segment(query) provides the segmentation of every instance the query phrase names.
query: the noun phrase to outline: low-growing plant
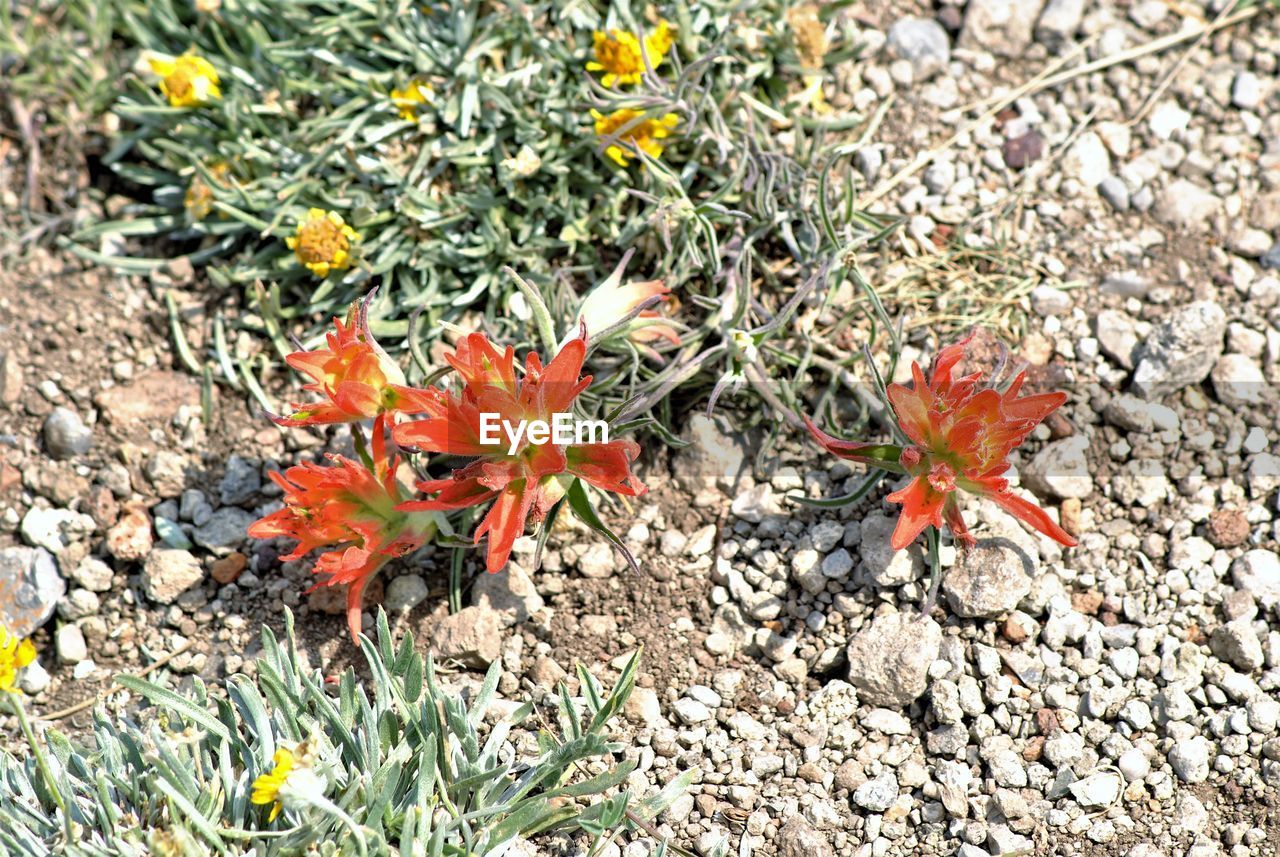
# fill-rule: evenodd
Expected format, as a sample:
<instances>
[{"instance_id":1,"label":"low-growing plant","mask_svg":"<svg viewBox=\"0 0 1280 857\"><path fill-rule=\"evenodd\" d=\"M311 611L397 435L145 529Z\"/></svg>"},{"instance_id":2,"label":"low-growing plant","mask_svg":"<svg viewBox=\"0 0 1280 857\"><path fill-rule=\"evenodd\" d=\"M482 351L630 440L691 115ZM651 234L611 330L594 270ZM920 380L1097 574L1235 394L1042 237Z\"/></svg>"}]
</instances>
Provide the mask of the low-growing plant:
<instances>
[{"instance_id":1,"label":"low-growing plant","mask_svg":"<svg viewBox=\"0 0 1280 857\"><path fill-rule=\"evenodd\" d=\"M371 679L367 688L350 668L334 681L304 667L294 642L292 615L286 613L283 641L264 627L256 675L228 679L224 696L214 698L198 678L185 696L142 678L120 677L118 683L153 706L119 719L97 711L91 741L84 747L51 728L40 741L28 730L34 753L26 760L0 751L0 851L12 857L44 857L50 854L87 855L399 855L500 857L526 836L549 831L584 832L599 841L626 826L643 828L688 786L689 775L677 777L656 794L641 798L622 787L635 765L610 759L623 748L609 740L609 724L633 689L640 652L631 657L609 694L581 667L582 700L560 688L559 735L525 726L535 709L528 702L484 728L501 669L495 662L471 701L442 690L434 663L417 653L409 633L396 645L384 614L379 614L377 641L361 640ZM0 694L22 712L20 696L0 678ZM599 772L588 777L581 766L590 760Z\"/></svg>"},{"instance_id":2,"label":"low-growing plant","mask_svg":"<svg viewBox=\"0 0 1280 857\"><path fill-rule=\"evenodd\" d=\"M576 328L589 284L606 282L625 255L637 283L658 283L637 312L648 321L591 354L591 370L610 381L590 392L605 413L631 401L623 416L654 415L659 433L671 428L671 392L712 399L749 384L763 391L777 375L785 387L808 366L806 345L797 359L788 322L800 306L827 298L850 273L850 251L882 238L884 224L856 209L847 145L865 117L832 114L821 96L832 66L857 54L837 20L841 9L782 0L745 4L723 0L694 4L528 2L520 5L396 0L324 2L113 0L120 40L139 60L114 109L122 128L106 160L140 199L117 219L90 225L73 237L84 255L141 271L168 261L102 256L93 245L107 237L162 236L223 287L243 289L253 310L234 323L270 336L284 355L286 330L308 329L378 284L380 297L371 310L375 332L425 353L442 337L441 323L459 323L516 346L550 348L528 293L537 293L562 336ZM207 356L228 385L242 384L225 336L214 336ZM654 312L672 316L664 335ZM787 357L769 361L766 346ZM863 311L877 308L869 293Z\"/></svg>"}]
</instances>

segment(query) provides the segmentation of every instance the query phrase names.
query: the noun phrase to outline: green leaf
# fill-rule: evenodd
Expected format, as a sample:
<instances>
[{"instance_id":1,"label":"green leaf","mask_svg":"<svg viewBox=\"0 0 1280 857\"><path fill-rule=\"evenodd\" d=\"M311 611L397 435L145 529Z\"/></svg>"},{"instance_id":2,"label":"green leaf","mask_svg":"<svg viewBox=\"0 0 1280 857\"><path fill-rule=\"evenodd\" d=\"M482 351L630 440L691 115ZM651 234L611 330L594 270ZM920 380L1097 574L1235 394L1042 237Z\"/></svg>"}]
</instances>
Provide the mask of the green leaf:
<instances>
[{"instance_id":1,"label":"green leaf","mask_svg":"<svg viewBox=\"0 0 1280 857\"><path fill-rule=\"evenodd\" d=\"M580 520L592 529L606 537L623 556L631 567L632 571L638 574L640 570L638 564L628 548L601 520L596 513L586 492L582 480L576 478L571 484L566 494L567 499L571 508Z\"/></svg>"},{"instance_id":2,"label":"green leaf","mask_svg":"<svg viewBox=\"0 0 1280 857\"><path fill-rule=\"evenodd\" d=\"M225 742L231 739L226 727L207 710L197 706L186 698L158 685L130 675L117 675L116 682L127 689L136 692L157 706L164 707L176 712L186 719L204 728Z\"/></svg>"},{"instance_id":3,"label":"green leaf","mask_svg":"<svg viewBox=\"0 0 1280 857\"><path fill-rule=\"evenodd\" d=\"M605 725L623 706L631 694L634 688L643 646L634 652L625 665L612 691L602 705L600 705L588 727L588 732L595 732L602 729Z\"/></svg>"},{"instance_id":4,"label":"green leaf","mask_svg":"<svg viewBox=\"0 0 1280 857\"><path fill-rule=\"evenodd\" d=\"M786 495L787 499L792 502L811 507L829 509L840 508L854 504L866 497L884 478L889 471L883 470L873 470L867 477L853 492L834 498L810 498L797 494Z\"/></svg>"}]
</instances>

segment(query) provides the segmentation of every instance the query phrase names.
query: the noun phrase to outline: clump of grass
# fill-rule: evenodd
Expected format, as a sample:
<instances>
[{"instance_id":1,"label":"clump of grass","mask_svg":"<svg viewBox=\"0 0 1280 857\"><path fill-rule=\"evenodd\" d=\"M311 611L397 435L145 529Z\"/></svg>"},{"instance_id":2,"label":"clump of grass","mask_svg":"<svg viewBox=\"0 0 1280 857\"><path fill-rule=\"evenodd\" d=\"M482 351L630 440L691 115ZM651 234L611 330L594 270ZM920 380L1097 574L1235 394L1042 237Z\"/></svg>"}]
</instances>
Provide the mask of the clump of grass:
<instances>
[{"instance_id":1,"label":"clump of grass","mask_svg":"<svg viewBox=\"0 0 1280 857\"><path fill-rule=\"evenodd\" d=\"M904 331L929 330L943 340L954 338L974 326L986 327L1007 341L1020 342L1027 329L1026 303L1030 292L1040 284L1062 286L1062 281L1043 266L1032 262L1023 250L1010 240L1001 240L986 246L969 246L959 234L944 237L939 245L926 245L922 253L897 260L886 266L884 280L878 291L882 299L892 304L904 315Z\"/></svg>"}]
</instances>

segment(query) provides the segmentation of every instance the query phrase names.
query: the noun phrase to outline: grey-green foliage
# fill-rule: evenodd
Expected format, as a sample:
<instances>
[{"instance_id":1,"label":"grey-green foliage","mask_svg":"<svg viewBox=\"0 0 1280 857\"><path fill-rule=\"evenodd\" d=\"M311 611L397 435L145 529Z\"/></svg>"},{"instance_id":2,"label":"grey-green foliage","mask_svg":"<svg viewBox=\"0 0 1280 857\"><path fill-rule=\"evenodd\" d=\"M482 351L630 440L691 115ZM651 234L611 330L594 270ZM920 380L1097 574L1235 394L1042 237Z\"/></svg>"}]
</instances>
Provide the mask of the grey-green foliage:
<instances>
[{"instance_id":1,"label":"grey-green foliage","mask_svg":"<svg viewBox=\"0 0 1280 857\"><path fill-rule=\"evenodd\" d=\"M845 152L835 153L861 118L818 116L795 94L808 74L799 62L787 13L802 0L659 2L533 0L518 4L449 0L424 4L407 0L224 0L216 12L199 12L185 0L111 0L125 56L194 50L220 70L223 98L197 109L172 109L145 75L125 76L115 111L121 129L106 160L140 200L117 219L88 225L76 234L78 251L98 259L94 246L106 236L164 236L154 261L110 257L112 265L146 267L185 252L220 285L247 290L254 313L231 323L270 334L280 350L289 350L284 333L338 314L375 284L374 331L397 350L410 312L423 311L413 342L427 352L446 321L488 330L507 345L541 347L507 266L541 291L561 332L574 328L577 303L586 287L605 278L625 252L634 251L627 279L663 279L678 302L684 342L660 364L633 349L594 351L589 368L600 381L587 396L604 412L638 395L632 414L660 413L676 388L696 398L776 375L761 346L774 347L802 372L808 361L785 342L800 301L818 302L846 276L848 251L878 238L881 224L855 210ZM584 69L597 27L647 31L659 15L671 19L677 41L669 56L637 85L608 89ZM283 241L310 206L339 211L361 234L357 266L319 281L297 263ZM591 121L592 108L679 116L663 157L621 168L603 155ZM433 96L412 122L399 119L388 94L413 80L425 81ZM193 182L209 189L215 200L208 215L194 220L182 203ZM835 25L827 67L855 57ZM539 163L531 173L508 166L524 149ZM237 385L232 361L218 354L225 382Z\"/></svg>"},{"instance_id":2,"label":"grey-green foliage","mask_svg":"<svg viewBox=\"0 0 1280 857\"><path fill-rule=\"evenodd\" d=\"M633 689L639 653L629 661L610 695L582 670L585 712L563 691L561 696L559 737L538 729L535 754L519 756L516 743L533 706L527 703L484 733L482 719L493 698L499 674L496 663L471 702L441 691L432 661L419 655L409 634L395 647L384 613L379 617L376 643L364 640L363 651L372 675L367 688L348 669L335 686L300 665L290 613L283 642L266 628L256 677L235 676L226 683L226 697L213 700L199 679L188 697L140 679L120 678L120 683L154 704L133 721L112 719L99 709L89 747L77 746L52 729L46 735L54 781L72 815L70 842L56 801L33 760L0 753L0 853L17 857L42 857L51 853L82 855L301 854L503 855L519 837L553 829L584 830L594 836L608 836L622 825L653 818L688 784L682 776L648 799L638 799L622 787L634 764L625 761L589 778L577 764L622 750L608 739L607 724ZM301 743L315 751L314 767L327 784L322 800L286 809L273 823L268 820L270 807L251 803L253 780L271 768L274 751Z\"/></svg>"}]
</instances>

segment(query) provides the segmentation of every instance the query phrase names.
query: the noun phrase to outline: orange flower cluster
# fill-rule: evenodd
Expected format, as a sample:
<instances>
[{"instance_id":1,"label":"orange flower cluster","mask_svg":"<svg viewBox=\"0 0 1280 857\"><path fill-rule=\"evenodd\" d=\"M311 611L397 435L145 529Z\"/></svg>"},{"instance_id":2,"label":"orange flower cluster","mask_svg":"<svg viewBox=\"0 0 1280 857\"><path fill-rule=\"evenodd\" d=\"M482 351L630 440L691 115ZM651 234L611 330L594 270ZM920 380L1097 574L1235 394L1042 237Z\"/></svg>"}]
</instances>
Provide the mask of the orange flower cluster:
<instances>
[{"instance_id":1,"label":"orange flower cluster","mask_svg":"<svg viewBox=\"0 0 1280 857\"><path fill-rule=\"evenodd\" d=\"M895 550L911 544L928 526L941 528L944 517L958 543L967 547L976 543L965 524L955 492L959 489L988 498L1040 532L1066 546L1075 546L1076 541L1041 509L1011 491L1004 474L1009 468L1008 456L1034 428L1066 400L1066 393L1057 392L1019 397L1026 375L1020 373L1003 393L983 384L980 372L953 379L953 371L964 356L968 339L942 349L927 382L919 363L912 363L913 386L890 384L887 393L898 423L911 443L903 447L845 441L827 435L806 418L810 432L824 448L840 457L913 477L905 487L887 496L888 501L902 504L902 512L890 541Z\"/></svg>"},{"instance_id":2,"label":"orange flower cluster","mask_svg":"<svg viewBox=\"0 0 1280 857\"><path fill-rule=\"evenodd\" d=\"M484 442L480 422L483 413L503 423L552 419L572 412L576 400L592 379L580 375L586 352L585 335L567 342L547 365L532 352L525 360L522 377L517 378L512 348L499 352L482 333L469 334L446 359L463 381L461 393L407 386L402 372L374 340L367 321L367 304L354 305L345 323L337 318L324 348L290 354L287 362L312 380L303 388L317 396L317 402L294 404L291 414L272 418L284 426L313 426L373 420L372 454L362 461L331 454L326 463L303 463L271 476L284 492L284 507L255 522L248 532L256 538L284 537L298 542L286 560L299 559L314 550L323 550L312 569L324 578L318 586L346 585L348 624L354 640L360 633L363 594L370 580L390 559L411 553L432 538L443 525L442 512L494 501L474 535L475 543L488 538L487 570L497 573L507 564L514 540L523 534L529 521L540 521L577 478L607 491L635 496L646 490L629 470L640 449L630 440L575 443L535 442L528 436L513 451L503 437L498 444ZM418 499L397 481L398 458L389 448L391 444L415 447L423 451L475 459L443 479L419 481L417 488L429 496Z\"/></svg>"},{"instance_id":3,"label":"orange flower cluster","mask_svg":"<svg viewBox=\"0 0 1280 857\"><path fill-rule=\"evenodd\" d=\"M632 440L569 444L533 443L524 437L513 454L506 444L485 443L482 431L482 414L494 414L500 423L512 425L535 420L550 422L556 414L571 413L575 399L591 383L591 376L579 377L586 352L585 338L572 339L545 368L537 354L528 354L522 379L516 379L513 348L500 353L482 334L472 333L447 360L465 382L460 395L442 393L427 411L428 419L401 424L392 432L397 443L426 451L474 458L471 464L455 470L450 478L419 482L418 490L436 497L404 504L401 508L414 511L444 511L495 501L475 533L476 541L488 534L487 570L497 573L507 564L514 540L524 533L527 520L541 521L577 477L606 491L633 496L644 493L645 488L629 471L640 450Z\"/></svg>"}]
</instances>

